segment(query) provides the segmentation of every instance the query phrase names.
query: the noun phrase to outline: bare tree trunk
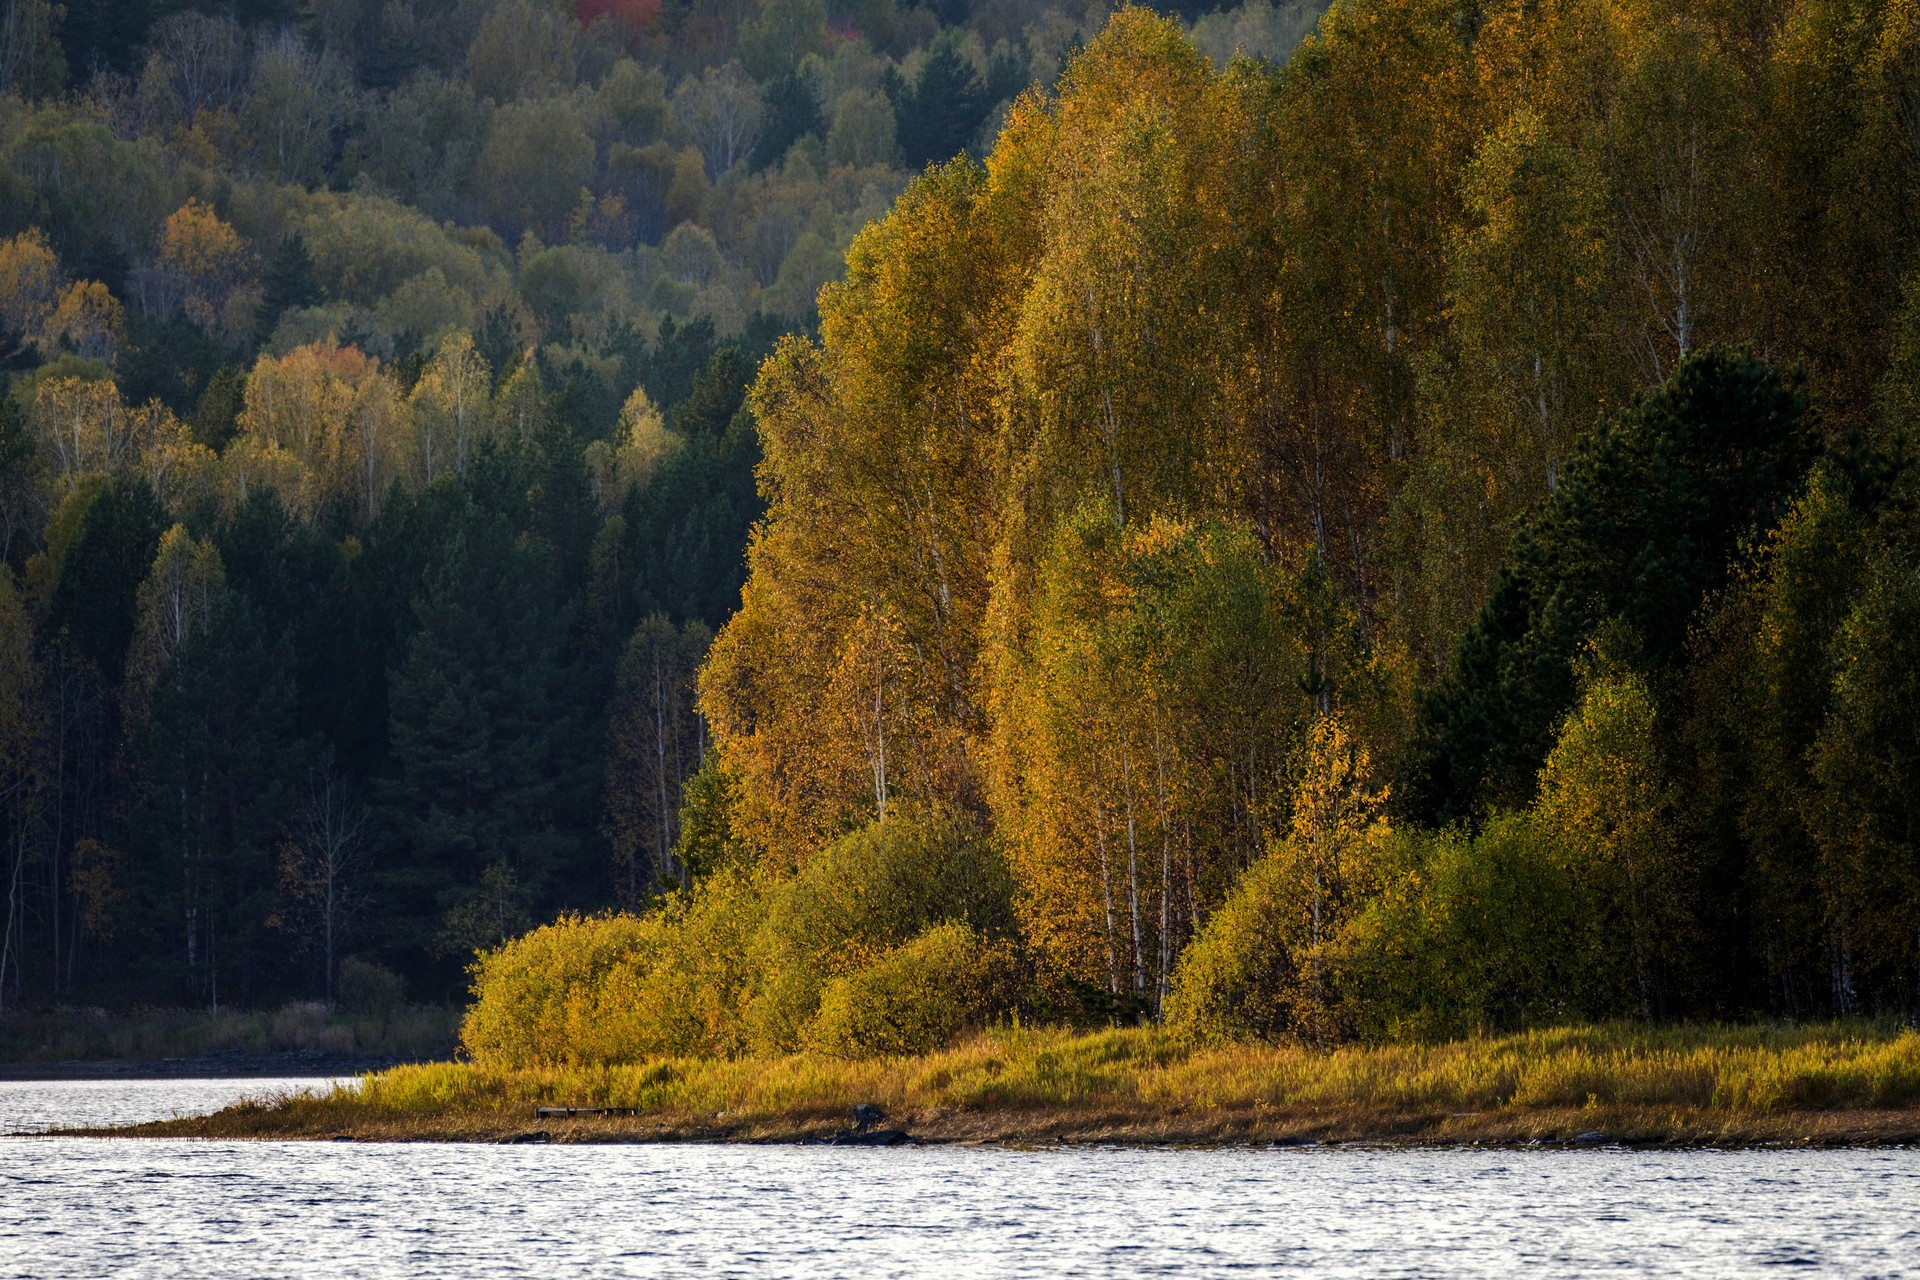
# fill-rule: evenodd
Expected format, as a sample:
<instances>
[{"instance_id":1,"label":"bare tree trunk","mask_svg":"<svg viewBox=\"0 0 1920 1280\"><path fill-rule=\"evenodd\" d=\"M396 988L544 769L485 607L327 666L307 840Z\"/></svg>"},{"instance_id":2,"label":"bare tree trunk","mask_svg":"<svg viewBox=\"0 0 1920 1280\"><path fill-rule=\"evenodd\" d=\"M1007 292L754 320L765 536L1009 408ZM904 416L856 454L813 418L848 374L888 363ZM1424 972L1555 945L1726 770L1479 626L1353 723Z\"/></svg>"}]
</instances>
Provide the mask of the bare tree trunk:
<instances>
[{"instance_id":1,"label":"bare tree trunk","mask_svg":"<svg viewBox=\"0 0 1920 1280\"><path fill-rule=\"evenodd\" d=\"M665 882L670 871L671 849L668 831L668 816L664 690L661 647L656 641L653 654L656 743L656 781L658 837L658 855L656 859L656 876L661 883Z\"/></svg>"},{"instance_id":2,"label":"bare tree trunk","mask_svg":"<svg viewBox=\"0 0 1920 1280\"><path fill-rule=\"evenodd\" d=\"M882 820L886 818L887 796L887 766L884 730L884 675L876 680L874 710L876 752L873 761L873 770L876 800L877 816Z\"/></svg>"},{"instance_id":3,"label":"bare tree trunk","mask_svg":"<svg viewBox=\"0 0 1920 1280\"><path fill-rule=\"evenodd\" d=\"M1112 883L1107 845L1105 838L1105 802L1100 799L1098 757L1096 753L1093 783L1094 804L1093 823L1097 846L1104 902L1104 941L1110 993L1117 996L1120 988L1115 945L1115 913Z\"/></svg>"},{"instance_id":4,"label":"bare tree trunk","mask_svg":"<svg viewBox=\"0 0 1920 1280\"><path fill-rule=\"evenodd\" d=\"M1123 735L1122 742L1123 784L1128 850L1129 903L1132 939L1133 992L1137 997L1145 991L1144 960L1141 930L1137 856L1137 831L1130 772L1130 749Z\"/></svg>"},{"instance_id":5,"label":"bare tree trunk","mask_svg":"<svg viewBox=\"0 0 1920 1280\"><path fill-rule=\"evenodd\" d=\"M9 878L7 901L7 915L4 938L0 943L0 1013L6 1009L6 980L8 965L13 956L15 929L19 911L19 892L23 871L25 852L24 826L20 826L14 841L14 862ZM14 962L15 973L19 973L19 964Z\"/></svg>"},{"instance_id":6,"label":"bare tree trunk","mask_svg":"<svg viewBox=\"0 0 1920 1280\"><path fill-rule=\"evenodd\" d=\"M1163 1006L1167 991L1170 965L1171 833L1167 797L1163 742L1157 716L1154 731L1156 774L1156 795L1158 807L1161 839L1158 957L1158 973L1155 1002L1156 1016Z\"/></svg>"}]
</instances>

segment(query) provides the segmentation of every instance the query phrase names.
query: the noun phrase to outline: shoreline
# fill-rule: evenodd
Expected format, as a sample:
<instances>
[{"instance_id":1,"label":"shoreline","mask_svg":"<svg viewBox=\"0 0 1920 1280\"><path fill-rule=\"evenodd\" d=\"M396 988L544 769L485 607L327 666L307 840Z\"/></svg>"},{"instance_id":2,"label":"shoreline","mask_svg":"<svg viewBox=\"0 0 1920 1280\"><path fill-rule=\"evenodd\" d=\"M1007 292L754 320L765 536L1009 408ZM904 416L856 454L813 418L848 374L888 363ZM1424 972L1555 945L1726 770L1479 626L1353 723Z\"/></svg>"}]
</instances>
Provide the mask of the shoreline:
<instances>
[{"instance_id":1,"label":"shoreline","mask_svg":"<svg viewBox=\"0 0 1920 1280\"><path fill-rule=\"evenodd\" d=\"M93 1134L220 1139L617 1142L662 1141L795 1142L847 1139L855 1106L877 1127L911 1141L1160 1145L1360 1142L1384 1145L1860 1146L1920 1143L1920 1031L1878 1025L1646 1027L1614 1023L1429 1044L1350 1045L1326 1050L1267 1044L1193 1045L1148 1028L1088 1032L1012 1027L985 1031L948 1049L917 1056L854 1060L810 1054L745 1059L659 1058L620 1064L433 1063L395 1066L321 1093L296 1092L235 1105L219 1113Z\"/></svg>"},{"instance_id":2,"label":"shoreline","mask_svg":"<svg viewBox=\"0 0 1920 1280\"><path fill-rule=\"evenodd\" d=\"M952 1113L907 1113L888 1119L901 1133L891 1141L846 1140L845 1121L808 1114L760 1117L734 1124L719 1116L541 1117L531 1108L477 1115L424 1114L305 1124L262 1108L240 1107L217 1113L119 1128L58 1130L40 1136L258 1141L604 1145L700 1143L740 1145L1114 1147L1443 1149L1464 1147L1565 1150L1622 1147L1637 1149L1861 1149L1920 1146L1920 1110L1793 1111L1743 1116L1655 1107L1534 1109L1466 1114L1251 1113L1181 1114L1016 1110Z\"/></svg>"}]
</instances>

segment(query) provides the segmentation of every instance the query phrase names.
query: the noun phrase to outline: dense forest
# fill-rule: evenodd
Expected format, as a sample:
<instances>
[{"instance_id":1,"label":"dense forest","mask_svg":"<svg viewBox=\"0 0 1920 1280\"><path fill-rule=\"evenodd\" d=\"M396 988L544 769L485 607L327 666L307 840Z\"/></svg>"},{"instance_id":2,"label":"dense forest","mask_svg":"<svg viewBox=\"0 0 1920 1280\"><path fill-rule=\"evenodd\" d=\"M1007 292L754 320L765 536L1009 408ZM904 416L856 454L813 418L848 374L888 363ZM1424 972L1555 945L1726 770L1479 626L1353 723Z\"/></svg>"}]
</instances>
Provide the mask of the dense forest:
<instances>
[{"instance_id":1,"label":"dense forest","mask_svg":"<svg viewBox=\"0 0 1920 1280\"><path fill-rule=\"evenodd\" d=\"M0 765L0 1008L61 1003L251 1005L328 995L347 957L390 967L424 1000L458 995L471 955L561 911L644 905L675 879L681 787L708 756L692 675L740 597L761 449L745 391L778 336L816 327L815 293L843 272L846 246L928 163L986 150L1013 98L1059 71L1106 22L1107 6L795 0L231 0L7 0L0 4ZM1182 16L1223 65L1235 48L1282 57L1319 11L1256 4Z\"/></svg>"},{"instance_id":2,"label":"dense forest","mask_svg":"<svg viewBox=\"0 0 1920 1280\"><path fill-rule=\"evenodd\" d=\"M1599 1019L1920 1013L1920 538L1909 449L1920 401L1920 11L1904 0L1340 0L1329 10L1018 12L1012 8L500 4L157 15L134 39L104 33L126 6L14 7L0 295L17 355L4 426L0 745L8 840L7 999L259 1000L326 992L344 954L392 965L422 994L449 991L481 947L468 1048L506 1061L926 1048L985 1018L1163 1022L1198 1037L1396 1038ZM240 50L228 89L187 90L217 28Z\"/></svg>"},{"instance_id":3,"label":"dense forest","mask_svg":"<svg viewBox=\"0 0 1920 1280\"><path fill-rule=\"evenodd\" d=\"M1125 9L1049 89L1018 99L983 164L962 158L920 177L851 247L846 278L822 291L818 336L783 339L752 390L766 502L740 607L719 631L698 682L709 761L689 790L679 855L693 883L646 916L564 920L484 959L467 1044L499 1061L926 1048L982 1018L1161 1020L1196 1037L1400 1038L1608 1018L1912 1016L1920 1012L1920 531L1910 450L1919 402L1920 10L1902 0L1340 0L1284 65L1204 58L1173 21Z\"/></svg>"}]
</instances>

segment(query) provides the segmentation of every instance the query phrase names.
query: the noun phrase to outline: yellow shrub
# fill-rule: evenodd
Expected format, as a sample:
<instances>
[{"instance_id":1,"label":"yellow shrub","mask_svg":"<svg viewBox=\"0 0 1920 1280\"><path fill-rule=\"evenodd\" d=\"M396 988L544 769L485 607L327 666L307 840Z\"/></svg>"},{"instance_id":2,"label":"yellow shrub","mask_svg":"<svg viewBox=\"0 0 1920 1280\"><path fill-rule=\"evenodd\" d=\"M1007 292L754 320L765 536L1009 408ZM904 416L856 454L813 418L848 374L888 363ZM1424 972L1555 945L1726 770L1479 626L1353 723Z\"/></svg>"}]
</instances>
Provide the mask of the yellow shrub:
<instances>
[{"instance_id":1,"label":"yellow shrub","mask_svg":"<svg viewBox=\"0 0 1920 1280\"><path fill-rule=\"evenodd\" d=\"M859 1057L927 1052L945 1046L960 1032L983 1024L990 1015L1008 1008L1017 989L1016 967L1009 947L988 941L964 923L950 922L935 926L853 974L827 984L806 1035L813 1048L836 1056Z\"/></svg>"}]
</instances>

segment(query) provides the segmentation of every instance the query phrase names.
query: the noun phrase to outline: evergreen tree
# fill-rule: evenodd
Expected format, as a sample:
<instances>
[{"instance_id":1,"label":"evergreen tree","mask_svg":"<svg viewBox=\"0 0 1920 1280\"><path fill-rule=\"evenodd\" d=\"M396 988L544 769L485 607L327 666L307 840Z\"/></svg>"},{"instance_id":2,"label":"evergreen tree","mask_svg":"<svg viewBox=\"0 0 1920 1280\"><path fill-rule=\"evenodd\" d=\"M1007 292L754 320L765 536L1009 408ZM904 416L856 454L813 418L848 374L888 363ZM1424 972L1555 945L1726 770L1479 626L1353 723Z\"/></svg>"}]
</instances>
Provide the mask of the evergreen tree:
<instances>
[{"instance_id":1,"label":"evergreen tree","mask_svg":"<svg viewBox=\"0 0 1920 1280\"><path fill-rule=\"evenodd\" d=\"M1685 360L1669 383L1590 434L1570 462L1562 482L1515 540L1491 597L1421 707L1413 810L1432 821L1448 821L1527 801L1558 721L1572 705L1577 691L1573 660L1603 624L1616 619L1640 645L1646 662L1667 671L1682 665L1689 628L1707 598L1724 583L1741 540L1773 526L1802 487L1814 456L1813 418L1796 379L1782 375L1750 355L1710 349Z\"/></svg>"},{"instance_id":2,"label":"evergreen tree","mask_svg":"<svg viewBox=\"0 0 1920 1280\"><path fill-rule=\"evenodd\" d=\"M757 171L779 163L793 143L806 136L822 137L826 130L820 107L818 92L811 78L803 69L797 68L782 72L762 88L763 124L752 155L752 167Z\"/></svg>"},{"instance_id":3,"label":"evergreen tree","mask_svg":"<svg viewBox=\"0 0 1920 1280\"><path fill-rule=\"evenodd\" d=\"M944 36L933 43L910 90L896 76L889 91L895 106L897 139L908 168L916 169L949 160L972 144L992 105L974 67L957 49L955 40Z\"/></svg>"},{"instance_id":4,"label":"evergreen tree","mask_svg":"<svg viewBox=\"0 0 1920 1280\"><path fill-rule=\"evenodd\" d=\"M52 632L65 635L76 651L113 685L118 683L133 632L137 594L168 524L165 512L146 478L117 474L104 481L88 505L77 538L61 557L46 622Z\"/></svg>"},{"instance_id":5,"label":"evergreen tree","mask_svg":"<svg viewBox=\"0 0 1920 1280\"><path fill-rule=\"evenodd\" d=\"M271 641L257 614L238 592L226 591L216 602L208 625L194 633L174 655L151 692L151 713L137 746L144 788L129 820L133 879L139 886L140 931L156 941L140 967L195 1002L249 1005L259 989L285 988L287 965L267 934L277 882L276 851L310 747L296 734L296 691L291 646Z\"/></svg>"},{"instance_id":6,"label":"evergreen tree","mask_svg":"<svg viewBox=\"0 0 1920 1280\"><path fill-rule=\"evenodd\" d=\"M270 338L285 313L290 310L318 305L324 298L315 276L311 257L304 238L296 232L280 239L269 258L262 273L262 294L257 326L261 336Z\"/></svg>"},{"instance_id":7,"label":"evergreen tree","mask_svg":"<svg viewBox=\"0 0 1920 1280\"><path fill-rule=\"evenodd\" d=\"M600 705L590 670L568 652L576 607L556 594L551 553L541 544L523 542L501 516L476 513L462 527L413 606L417 625L390 683L391 757L378 789L388 853L381 876L388 945L415 963L459 953L465 936L457 926L505 874L542 913L587 903L599 877L591 814L597 776Z\"/></svg>"}]
</instances>

